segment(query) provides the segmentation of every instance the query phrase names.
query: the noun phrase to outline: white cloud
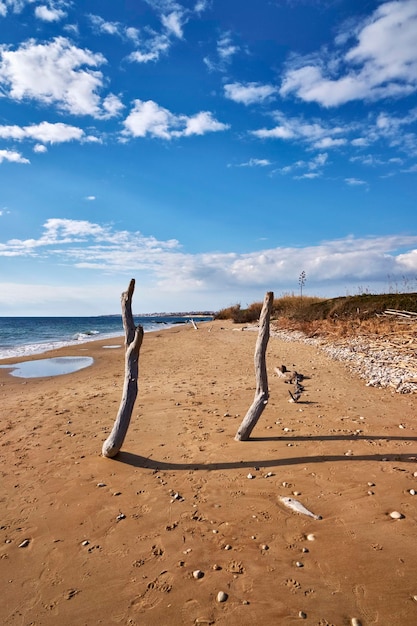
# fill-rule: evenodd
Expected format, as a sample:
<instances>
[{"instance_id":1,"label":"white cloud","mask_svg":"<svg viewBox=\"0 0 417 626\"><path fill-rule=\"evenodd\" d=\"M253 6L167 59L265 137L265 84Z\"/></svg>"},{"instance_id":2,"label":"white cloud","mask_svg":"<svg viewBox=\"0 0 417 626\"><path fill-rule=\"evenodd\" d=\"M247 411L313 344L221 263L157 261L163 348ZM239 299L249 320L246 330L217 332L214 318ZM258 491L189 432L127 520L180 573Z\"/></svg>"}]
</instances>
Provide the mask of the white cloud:
<instances>
[{"instance_id":1,"label":"white cloud","mask_svg":"<svg viewBox=\"0 0 417 626\"><path fill-rule=\"evenodd\" d=\"M14 13L20 13L26 5L32 4L36 0L0 0L0 16L5 17L10 9Z\"/></svg>"},{"instance_id":2,"label":"white cloud","mask_svg":"<svg viewBox=\"0 0 417 626\"><path fill-rule=\"evenodd\" d=\"M127 57L127 60L132 62L143 63L154 62L158 61L161 55L167 53L170 47L171 43L166 34L158 34L151 30L147 39L140 38L139 43L139 47Z\"/></svg>"},{"instance_id":3,"label":"white cloud","mask_svg":"<svg viewBox=\"0 0 417 626\"><path fill-rule=\"evenodd\" d=\"M33 151L36 153L45 153L47 152L47 148L45 145L41 144L35 144L34 148L33 146Z\"/></svg>"},{"instance_id":4,"label":"white cloud","mask_svg":"<svg viewBox=\"0 0 417 626\"><path fill-rule=\"evenodd\" d=\"M87 195L85 199L88 201L94 201L96 200L96 196L92 195L88 196Z\"/></svg>"},{"instance_id":5,"label":"white cloud","mask_svg":"<svg viewBox=\"0 0 417 626\"><path fill-rule=\"evenodd\" d=\"M105 20L100 16L92 14L88 16L94 28L97 32L101 34L122 36L123 30L122 25L118 22L110 22Z\"/></svg>"},{"instance_id":6,"label":"white cloud","mask_svg":"<svg viewBox=\"0 0 417 626\"><path fill-rule=\"evenodd\" d=\"M305 101L318 103L327 107L339 106L352 100L377 100L385 98L406 96L417 91L417 2L413 0L399 0L382 3L368 19L364 20L358 27L355 34L356 44L343 54L337 49L332 56L327 50L313 58L306 59L300 58L292 60L289 68L284 75L280 91L282 96L293 94ZM338 37L336 44L345 43L350 40L347 33L345 37ZM345 68L345 73L341 74L341 68Z\"/></svg>"},{"instance_id":7,"label":"white cloud","mask_svg":"<svg viewBox=\"0 0 417 626\"><path fill-rule=\"evenodd\" d=\"M162 23L166 30L168 34L173 35L181 40L183 36L183 12L176 10L178 11L173 11L167 15L162 15L161 18Z\"/></svg>"},{"instance_id":8,"label":"white cloud","mask_svg":"<svg viewBox=\"0 0 417 626\"><path fill-rule=\"evenodd\" d=\"M104 80L102 73L95 68L107 62L101 53L94 53L89 50L77 48L65 37L58 37L46 44L38 44L32 39L24 43L15 51L4 45L0 47L0 84L3 88L3 92L13 99L19 101L29 98L44 104L55 104L61 109L76 115L91 115L98 118L108 116L108 111L103 111L101 99L98 92L103 88Z\"/></svg>"},{"instance_id":9,"label":"white cloud","mask_svg":"<svg viewBox=\"0 0 417 626\"><path fill-rule=\"evenodd\" d=\"M288 117L279 111L274 111L272 115L279 125L269 129L265 128L256 130L250 132L255 136L262 139L272 139L293 140L306 142L313 147L322 148L333 147L337 145L342 145L347 140L339 135L344 135L349 132L349 128L336 125L325 124L320 120L305 121L303 118Z\"/></svg>"},{"instance_id":10,"label":"white cloud","mask_svg":"<svg viewBox=\"0 0 417 626\"><path fill-rule=\"evenodd\" d=\"M151 100L147 101L135 100L133 109L124 122L125 129L123 133L126 136L141 137L150 136L168 140L174 137L178 137L196 135L202 135L208 132L214 132L226 130L229 126L214 119L211 113L203 111L191 117L183 115L175 115L168 110Z\"/></svg>"},{"instance_id":11,"label":"white cloud","mask_svg":"<svg viewBox=\"0 0 417 626\"><path fill-rule=\"evenodd\" d=\"M56 123L42 122L39 124L22 127L16 125L4 126L0 126L0 138L5 139L11 139L21 141L28 139L34 140L39 142L53 144L71 141L87 141L92 140L84 132L81 128L62 123Z\"/></svg>"},{"instance_id":12,"label":"white cloud","mask_svg":"<svg viewBox=\"0 0 417 626\"><path fill-rule=\"evenodd\" d=\"M148 282L155 289L163 290L167 303L171 293L177 303L190 295L194 304L199 294L205 294L210 303L213 293L224 307L239 293L249 298L254 293L259 300L267 289L295 290L301 269L307 273L309 289L316 295L319 290L330 291L336 289L338 295L347 287L356 288L364 282L386 287L387 278L403 280L404 275L416 276L417 270L417 235L356 238L352 236L305 247L278 247L241 254L233 252L210 252L187 255L176 240L162 241L139 232L117 231L111 227L80 220L50 219L45 223L40 238L26 240L12 239L0 244L0 254L5 264L7 258L28 257L35 266L38 260L43 263L48 259L62 267L74 267L80 272L84 270L96 271L98 275L105 273L107 282L111 273L123 277L140 274L143 286ZM10 283L5 291L0 288L0 302L6 306L13 289ZM77 285L81 281L78 274Z\"/></svg>"},{"instance_id":13,"label":"white cloud","mask_svg":"<svg viewBox=\"0 0 417 626\"><path fill-rule=\"evenodd\" d=\"M262 84L253 82L244 84L236 82L234 83L225 84L224 89L226 98L233 100L233 101L247 105L264 102L268 100L276 93L277 89L273 85Z\"/></svg>"},{"instance_id":14,"label":"white cloud","mask_svg":"<svg viewBox=\"0 0 417 626\"><path fill-rule=\"evenodd\" d=\"M234 42L230 31L226 31L219 36L216 47L216 53L211 57L205 57L203 60L210 71L218 70L217 71L225 72L229 66L233 59L233 57L241 51L241 47Z\"/></svg>"},{"instance_id":15,"label":"white cloud","mask_svg":"<svg viewBox=\"0 0 417 626\"><path fill-rule=\"evenodd\" d=\"M49 7L45 5L40 5L35 8L35 16L43 21L50 22L54 22L59 21L65 17L66 15L65 11L55 7Z\"/></svg>"},{"instance_id":16,"label":"white cloud","mask_svg":"<svg viewBox=\"0 0 417 626\"><path fill-rule=\"evenodd\" d=\"M238 165L238 167L265 167L271 165L271 162L267 159L262 159L252 158L247 162L245 162Z\"/></svg>"},{"instance_id":17,"label":"white cloud","mask_svg":"<svg viewBox=\"0 0 417 626\"><path fill-rule=\"evenodd\" d=\"M31 163L28 159L23 157L19 152L12 150L0 150L0 164L6 161L13 163L26 164Z\"/></svg>"},{"instance_id":18,"label":"white cloud","mask_svg":"<svg viewBox=\"0 0 417 626\"><path fill-rule=\"evenodd\" d=\"M295 179L312 179L317 178L322 175L322 170L328 160L328 153L320 153L308 161L303 160L299 160L290 165L285 166L277 170L276 171L282 174L293 174Z\"/></svg>"},{"instance_id":19,"label":"white cloud","mask_svg":"<svg viewBox=\"0 0 417 626\"><path fill-rule=\"evenodd\" d=\"M348 185L353 186L362 186L367 184L366 181L360 179L354 178L345 178L345 181Z\"/></svg>"}]
</instances>

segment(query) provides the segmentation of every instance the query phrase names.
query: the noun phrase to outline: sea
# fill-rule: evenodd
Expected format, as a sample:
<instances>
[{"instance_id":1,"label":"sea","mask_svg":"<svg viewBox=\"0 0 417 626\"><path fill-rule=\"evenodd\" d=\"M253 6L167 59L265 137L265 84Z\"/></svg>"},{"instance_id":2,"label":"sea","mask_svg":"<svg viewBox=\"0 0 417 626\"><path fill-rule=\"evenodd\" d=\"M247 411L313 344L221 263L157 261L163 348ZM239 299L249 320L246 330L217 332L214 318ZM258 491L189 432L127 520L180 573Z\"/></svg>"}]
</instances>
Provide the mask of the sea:
<instances>
[{"instance_id":1,"label":"sea","mask_svg":"<svg viewBox=\"0 0 417 626\"><path fill-rule=\"evenodd\" d=\"M80 317L0 317L0 359L29 356L42 353L50 350L100 339L108 339L116 337L124 337L124 333L121 315L108 315L106 316ZM202 316L162 314L156 315L134 316L135 325L142 325L145 333L159 330L179 324L189 324L193 322L198 325L202 321L209 321L213 319L212 315Z\"/></svg>"}]
</instances>

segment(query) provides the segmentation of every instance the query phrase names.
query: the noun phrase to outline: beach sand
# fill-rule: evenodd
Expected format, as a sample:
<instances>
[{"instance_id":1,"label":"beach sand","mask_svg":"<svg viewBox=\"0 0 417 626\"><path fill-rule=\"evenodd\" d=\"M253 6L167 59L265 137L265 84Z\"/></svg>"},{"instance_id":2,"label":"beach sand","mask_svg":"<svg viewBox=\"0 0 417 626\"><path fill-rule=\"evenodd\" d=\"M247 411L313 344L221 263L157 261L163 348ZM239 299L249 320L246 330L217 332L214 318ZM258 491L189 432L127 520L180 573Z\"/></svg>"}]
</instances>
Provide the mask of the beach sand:
<instances>
[{"instance_id":1,"label":"beach sand","mask_svg":"<svg viewBox=\"0 0 417 626\"><path fill-rule=\"evenodd\" d=\"M210 624L233 626L310 624L319 626L359 624L388 626L417 624L417 496L408 492L417 488L416 396L371 387L314 346L270 337L267 353L270 400L248 442L235 442L234 436L253 399L255 388L253 357L257 335L231 323L221 321L146 333L140 355L139 394L122 452L113 460L101 457L101 447L113 425L120 402L124 376L123 339L90 342L36 357L59 355L93 356L93 366L74 373L50 378L21 379L0 369L0 503L0 623L9 626L84 625L111 624L156 626ZM299 403L289 403L288 386L273 373L281 364L305 374L305 390ZM294 497L322 520L289 510L278 498ZM402 519L391 519L391 511L401 512ZM219 591L228 595L224 602L218 602Z\"/></svg>"}]
</instances>

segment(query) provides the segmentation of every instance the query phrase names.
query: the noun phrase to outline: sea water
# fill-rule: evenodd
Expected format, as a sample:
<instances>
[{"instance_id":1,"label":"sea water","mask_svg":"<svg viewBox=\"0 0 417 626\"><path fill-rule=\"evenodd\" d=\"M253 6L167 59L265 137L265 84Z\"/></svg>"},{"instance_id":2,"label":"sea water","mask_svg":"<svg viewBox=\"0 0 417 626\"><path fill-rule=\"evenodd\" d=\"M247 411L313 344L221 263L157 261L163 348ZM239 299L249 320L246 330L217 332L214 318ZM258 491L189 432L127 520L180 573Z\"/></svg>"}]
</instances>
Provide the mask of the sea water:
<instances>
[{"instance_id":1,"label":"sea water","mask_svg":"<svg viewBox=\"0 0 417 626\"><path fill-rule=\"evenodd\" d=\"M95 340L124 336L122 317L118 315L110 315L108 316L80 317L0 317L0 359L29 356L42 353L50 350ZM195 317L188 315L147 315L134 317L134 322L143 326L145 333L171 327L177 324L189 324L194 319L198 326L199 321L210 321L213 316Z\"/></svg>"}]
</instances>

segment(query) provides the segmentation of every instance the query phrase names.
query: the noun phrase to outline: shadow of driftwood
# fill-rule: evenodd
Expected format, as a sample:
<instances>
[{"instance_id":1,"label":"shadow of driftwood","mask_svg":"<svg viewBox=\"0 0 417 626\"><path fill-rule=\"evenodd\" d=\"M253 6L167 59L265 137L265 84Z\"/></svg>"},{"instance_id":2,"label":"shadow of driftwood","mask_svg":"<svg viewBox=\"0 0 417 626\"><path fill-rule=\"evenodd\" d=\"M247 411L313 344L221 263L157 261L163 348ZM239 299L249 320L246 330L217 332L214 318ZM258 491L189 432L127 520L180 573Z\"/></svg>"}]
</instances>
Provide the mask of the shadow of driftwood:
<instances>
[{"instance_id":1,"label":"shadow of driftwood","mask_svg":"<svg viewBox=\"0 0 417 626\"><path fill-rule=\"evenodd\" d=\"M310 457L306 456L274 459L259 459L243 461L237 461L213 463L182 463L159 461L154 459L143 457L134 453L121 451L113 460L130 465L134 467L155 470L227 470L243 468L250 468L259 467L266 468L288 466L300 464L306 465L307 464L327 462L337 462L342 461L346 462L371 461L394 461L399 463L404 462L415 462L417 457L412 454L390 454L356 455L351 456L339 455L319 455Z\"/></svg>"}]
</instances>

